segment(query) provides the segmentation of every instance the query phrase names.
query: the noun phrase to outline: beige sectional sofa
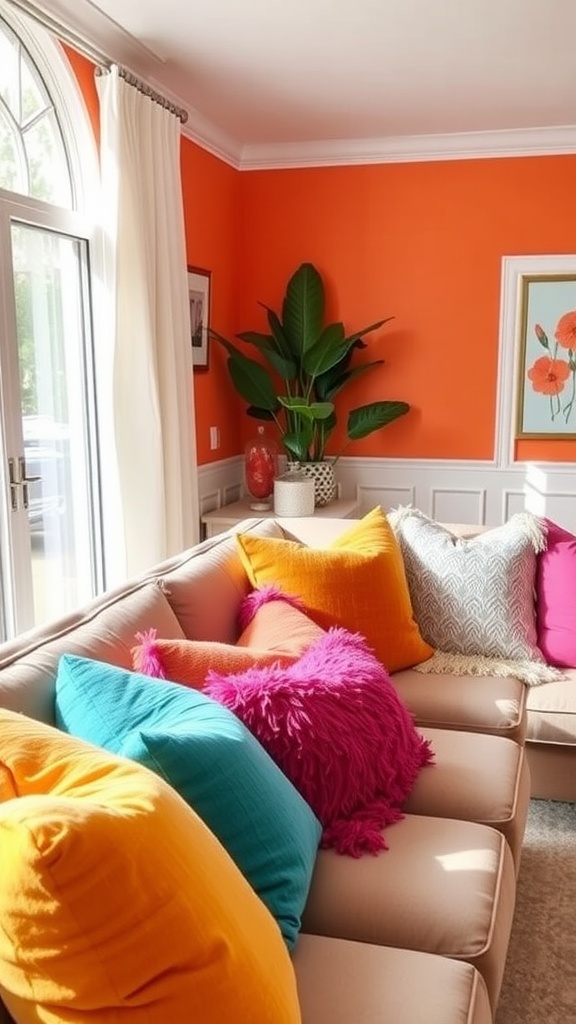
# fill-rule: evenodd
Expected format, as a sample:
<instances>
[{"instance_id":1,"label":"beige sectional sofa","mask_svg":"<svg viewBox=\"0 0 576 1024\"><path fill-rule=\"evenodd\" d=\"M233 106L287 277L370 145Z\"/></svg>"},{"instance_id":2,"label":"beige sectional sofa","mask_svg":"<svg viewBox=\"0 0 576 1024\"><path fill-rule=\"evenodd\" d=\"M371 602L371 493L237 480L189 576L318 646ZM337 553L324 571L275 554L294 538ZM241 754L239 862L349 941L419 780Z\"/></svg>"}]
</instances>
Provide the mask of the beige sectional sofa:
<instances>
[{"instance_id":1,"label":"beige sectional sofa","mask_svg":"<svg viewBox=\"0 0 576 1024\"><path fill-rule=\"evenodd\" d=\"M421 772L405 806L403 819L385 830L389 848L376 856L348 857L320 848L293 958L303 1024L373 1024L392 1020L397 1024L488 1024L493 1020L502 980L514 910L516 881L531 785L524 744L526 732L526 687L515 678L426 676L409 669L394 673L393 681L436 754L436 765ZM163 637L234 643L238 635L237 608L251 588L233 536L238 530L256 536L296 539L312 546L326 546L352 523L311 517L305 520L251 520L182 554L49 626L30 632L0 647L0 706L54 725L54 685L60 655L70 653L131 669L135 635L153 628Z\"/></svg>"}]
</instances>

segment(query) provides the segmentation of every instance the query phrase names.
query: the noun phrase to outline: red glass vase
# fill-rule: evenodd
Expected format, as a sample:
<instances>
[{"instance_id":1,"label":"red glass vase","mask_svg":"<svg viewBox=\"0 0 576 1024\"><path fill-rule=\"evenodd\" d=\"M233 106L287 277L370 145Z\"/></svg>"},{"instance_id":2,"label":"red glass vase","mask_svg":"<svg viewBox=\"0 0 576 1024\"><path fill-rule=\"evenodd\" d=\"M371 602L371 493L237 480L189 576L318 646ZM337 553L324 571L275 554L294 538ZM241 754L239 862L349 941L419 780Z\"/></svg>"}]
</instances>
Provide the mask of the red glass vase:
<instances>
[{"instance_id":1,"label":"red glass vase","mask_svg":"<svg viewBox=\"0 0 576 1024\"><path fill-rule=\"evenodd\" d=\"M257 511L266 511L272 507L272 498L274 490L274 481L278 473L278 447L275 442L266 436L264 427L260 426L256 437L247 442L245 449L245 485L250 496L254 499L250 505L251 509Z\"/></svg>"}]
</instances>

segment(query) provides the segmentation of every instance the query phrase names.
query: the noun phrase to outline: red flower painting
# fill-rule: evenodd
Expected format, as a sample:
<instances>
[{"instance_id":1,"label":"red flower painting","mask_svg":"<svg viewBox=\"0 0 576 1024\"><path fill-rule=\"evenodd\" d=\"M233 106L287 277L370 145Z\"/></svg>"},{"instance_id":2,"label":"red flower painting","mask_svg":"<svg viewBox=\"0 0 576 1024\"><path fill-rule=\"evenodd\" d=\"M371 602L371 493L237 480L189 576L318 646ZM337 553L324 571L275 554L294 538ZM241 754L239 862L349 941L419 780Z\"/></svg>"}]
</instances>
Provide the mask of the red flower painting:
<instances>
[{"instance_id":1,"label":"red flower painting","mask_svg":"<svg viewBox=\"0 0 576 1024\"><path fill-rule=\"evenodd\" d=\"M536 358L526 373L534 392L548 397L552 423L561 414L565 423L569 422L576 399L576 309L565 313L559 318L554 331L554 343L551 347L548 335L540 323L534 324L534 332L540 345L547 351L547 355Z\"/></svg>"}]
</instances>

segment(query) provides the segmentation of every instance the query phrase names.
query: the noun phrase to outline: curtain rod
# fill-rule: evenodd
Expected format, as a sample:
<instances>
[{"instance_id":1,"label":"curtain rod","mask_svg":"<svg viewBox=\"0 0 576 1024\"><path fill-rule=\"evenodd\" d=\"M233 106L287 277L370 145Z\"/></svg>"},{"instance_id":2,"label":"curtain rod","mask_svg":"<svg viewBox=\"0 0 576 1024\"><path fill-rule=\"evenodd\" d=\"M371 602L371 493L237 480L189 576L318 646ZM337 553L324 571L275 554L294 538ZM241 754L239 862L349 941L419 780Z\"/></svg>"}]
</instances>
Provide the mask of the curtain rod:
<instances>
[{"instance_id":1,"label":"curtain rod","mask_svg":"<svg viewBox=\"0 0 576 1024\"><path fill-rule=\"evenodd\" d=\"M188 113L183 109L177 106L170 100L166 98L152 88L145 82L123 67L118 65L118 74L122 78L129 84L169 111L177 116L183 124L187 122L188 118ZM110 68L110 62L106 65L102 66L102 62L97 66L94 72L98 76L109 73Z\"/></svg>"},{"instance_id":2,"label":"curtain rod","mask_svg":"<svg viewBox=\"0 0 576 1024\"><path fill-rule=\"evenodd\" d=\"M59 22L48 13L27 0L8 0L9 4L51 33L57 36L59 40L70 45L78 52L96 64L96 74L106 73L115 62L107 55L92 45L79 35ZM123 67L119 67L119 74L130 84L173 113L177 115L183 125L188 119L188 113L153 89L145 82Z\"/></svg>"}]
</instances>

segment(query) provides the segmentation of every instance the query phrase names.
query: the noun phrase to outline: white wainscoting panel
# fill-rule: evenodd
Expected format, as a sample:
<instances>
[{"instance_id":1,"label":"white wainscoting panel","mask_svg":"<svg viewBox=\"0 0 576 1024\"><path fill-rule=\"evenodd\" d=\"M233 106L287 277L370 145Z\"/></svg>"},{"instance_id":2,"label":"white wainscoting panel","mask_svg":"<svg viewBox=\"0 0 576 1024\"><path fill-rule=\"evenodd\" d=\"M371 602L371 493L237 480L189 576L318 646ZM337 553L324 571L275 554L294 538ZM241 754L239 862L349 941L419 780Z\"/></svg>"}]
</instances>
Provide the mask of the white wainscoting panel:
<instances>
[{"instance_id":1,"label":"white wainscoting panel","mask_svg":"<svg viewBox=\"0 0 576 1024\"><path fill-rule=\"evenodd\" d=\"M576 469L550 464L531 464L500 467L494 463L439 460L401 460L343 457L337 462L337 476L340 498L358 497L360 516L379 504L385 509L411 504L435 519L445 522L478 523L490 526L501 525L515 513L526 510L549 518L576 534ZM200 506L202 514L236 500L243 494L243 457L199 467Z\"/></svg>"},{"instance_id":2,"label":"white wainscoting panel","mask_svg":"<svg viewBox=\"0 0 576 1024\"><path fill-rule=\"evenodd\" d=\"M243 495L243 474L244 460L240 457L215 462L199 467L198 476L200 516L238 500Z\"/></svg>"}]
</instances>

